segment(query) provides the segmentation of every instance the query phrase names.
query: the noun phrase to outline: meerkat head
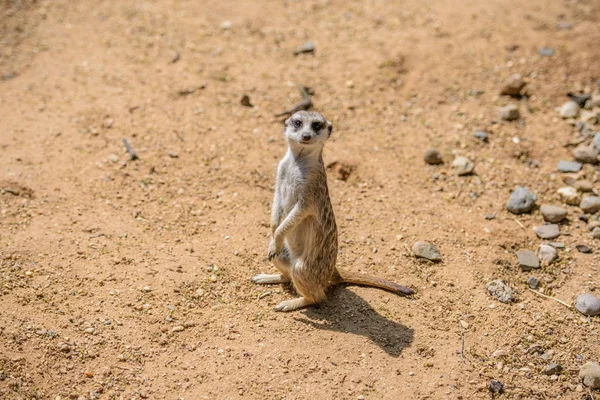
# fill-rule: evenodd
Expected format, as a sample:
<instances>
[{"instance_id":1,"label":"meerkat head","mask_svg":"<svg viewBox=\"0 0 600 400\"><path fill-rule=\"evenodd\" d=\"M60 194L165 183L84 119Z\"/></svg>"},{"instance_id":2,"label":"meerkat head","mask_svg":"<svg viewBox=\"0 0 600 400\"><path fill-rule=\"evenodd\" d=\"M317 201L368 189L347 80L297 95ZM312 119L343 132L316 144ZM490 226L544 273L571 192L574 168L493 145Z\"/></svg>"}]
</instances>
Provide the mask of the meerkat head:
<instances>
[{"instance_id":1,"label":"meerkat head","mask_svg":"<svg viewBox=\"0 0 600 400\"><path fill-rule=\"evenodd\" d=\"M296 148L322 148L325 142L330 136L332 132L332 124L327 120L318 112L300 111L295 113L285 121L284 133L288 142Z\"/></svg>"}]
</instances>

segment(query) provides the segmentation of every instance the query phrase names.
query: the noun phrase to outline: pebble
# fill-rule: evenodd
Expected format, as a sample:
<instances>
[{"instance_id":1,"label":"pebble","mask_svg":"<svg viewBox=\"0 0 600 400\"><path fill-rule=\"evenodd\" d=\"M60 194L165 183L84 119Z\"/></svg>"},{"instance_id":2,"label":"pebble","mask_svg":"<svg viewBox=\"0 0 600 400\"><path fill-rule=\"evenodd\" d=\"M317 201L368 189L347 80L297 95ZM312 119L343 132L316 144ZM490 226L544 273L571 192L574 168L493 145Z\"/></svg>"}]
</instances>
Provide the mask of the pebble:
<instances>
[{"instance_id":1,"label":"pebble","mask_svg":"<svg viewBox=\"0 0 600 400\"><path fill-rule=\"evenodd\" d=\"M144 286L142 289L142 291L147 292L151 292L151 288L148 286Z\"/></svg>"},{"instance_id":2,"label":"pebble","mask_svg":"<svg viewBox=\"0 0 600 400\"><path fill-rule=\"evenodd\" d=\"M426 242L415 242L412 248L413 254L418 258L423 258L427 259L431 261L437 262L443 260L440 253L436 246L430 243Z\"/></svg>"},{"instance_id":3,"label":"pebble","mask_svg":"<svg viewBox=\"0 0 600 400\"><path fill-rule=\"evenodd\" d=\"M110 154L108 157L108 158L111 163L115 163L119 161L119 156L115 154Z\"/></svg>"},{"instance_id":4,"label":"pebble","mask_svg":"<svg viewBox=\"0 0 600 400\"><path fill-rule=\"evenodd\" d=\"M505 303L509 303L515 300L511 288L505 284L502 280L494 280L487 283L486 286L491 295L501 302Z\"/></svg>"},{"instance_id":5,"label":"pebble","mask_svg":"<svg viewBox=\"0 0 600 400\"><path fill-rule=\"evenodd\" d=\"M516 96L520 96L522 91L526 84L522 79L521 74L512 74L508 79L506 83L503 87L500 92L501 95Z\"/></svg>"},{"instance_id":6,"label":"pebble","mask_svg":"<svg viewBox=\"0 0 600 400\"><path fill-rule=\"evenodd\" d=\"M550 363L552 364L547 365L544 370L544 374L549 375L555 375L560 373L563 369L563 368L560 364L554 363Z\"/></svg>"},{"instance_id":7,"label":"pebble","mask_svg":"<svg viewBox=\"0 0 600 400\"><path fill-rule=\"evenodd\" d=\"M526 213L532 210L535 205L537 198L530 190L522 186L518 186L511 194L506 206L508 210L514 214L519 214Z\"/></svg>"},{"instance_id":8,"label":"pebble","mask_svg":"<svg viewBox=\"0 0 600 400\"><path fill-rule=\"evenodd\" d=\"M598 196L586 196L581 200L580 207L584 212L588 213L593 214L599 211L600 209L600 197Z\"/></svg>"},{"instance_id":9,"label":"pebble","mask_svg":"<svg viewBox=\"0 0 600 400\"><path fill-rule=\"evenodd\" d=\"M519 263L523 271L527 271L540 268L540 263L538 257L533 251L525 249L527 250L521 250L516 253Z\"/></svg>"},{"instance_id":10,"label":"pebble","mask_svg":"<svg viewBox=\"0 0 600 400\"><path fill-rule=\"evenodd\" d=\"M585 245L577 245L575 246L578 251L582 253L587 254L592 252L591 248Z\"/></svg>"},{"instance_id":11,"label":"pebble","mask_svg":"<svg viewBox=\"0 0 600 400\"><path fill-rule=\"evenodd\" d=\"M565 244L562 242L549 242L548 244L553 247L555 248L559 248L561 249L565 248Z\"/></svg>"},{"instance_id":12,"label":"pebble","mask_svg":"<svg viewBox=\"0 0 600 400\"><path fill-rule=\"evenodd\" d=\"M436 165L443 164L443 161L441 153L436 149L431 148L433 149L428 149L424 154L424 161L428 164L432 165Z\"/></svg>"},{"instance_id":13,"label":"pebble","mask_svg":"<svg viewBox=\"0 0 600 400\"><path fill-rule=\"evenodd\" d=\"M596 94L593 94L590 100L590 106L593 107L600 107L600 93Z\"/></svg>"},{"instance_id":14,"label":"pebble","mask_svg":"<svg viewBox=\"0 0 600 400\"><path fill-rule=\"evenodd\" d=\"M534 229L534 231L539 238L544 239L553 239L559 236L560 234L559 226L556 224L546 224L548 225L543 225L538 227Z\"/></svg>"},{"instance_id":15,"label":"pebble","mask_svg":"<svg viewBox=\"0 0 600 400\"><path fill-rule=\"evenodd\" d=\"M581 170L582 166L581 162L573 161L562 160L558 162L557 170L560 172L566 173L573 172L578 172Z\"/></svg>"},{"instance_id":16,"label":"pebble","mask_svg":"<svg viewBox=\"0 0 600 400\"><path fill-rule=\"evenodd\" d=\"M468 175L472 173L474 169L474 164L467 158L462 156L458 156L453 162L452 165L455 169L455 172L460 176Z\"/></svg>"},{"instance_id":17,"label":"pebble","mask_svg":"<svg viewBox=\"0 0 600 400\"><path fill-rule=\"evenodd\" d=\"M578 161L582 163L588 163L593 164L597 163L598 151L592 146L587 146L583 145L575 148L572 152L573 157Z\"/></svg>"},{"instance_id":18,"label":"pebble","mask_svg":"<svg viewBox=\"0 0 600 400\"><path fill-rule=\"evenodd\" d=\"M592 231L592 237L595 239L600 239L600 227L594 227Z\"/></svg>"},{"instance_id":19,"label":"pebble","mask_svg":"<svg viewBox=\"0 0 600 400\"><path fill-rule=\"evenodd\" d=\"M567 215L568 211L564 208L557 206L544 204L539 208L545 221L553 223L557 223L563 220Z\"/></svg>"},{"instance_id":20,"label":"pebble","mask_svg":"<svg viewBox=\"0 0 600 400\"><path fill-rule=\"evenodd\" d=\"M477 131L474 133L474 137L486 143L489 141L488 134L484 131Z\"/></svg>"},{"instance_id":21,"label":"pebble","mask_svg":"<svg viewBox=\"0 0 600 400\"><path fill-rule=\"evenodd\" d=\"M588 316L595 316L600 314L600 300L595 296L591 294L580 294L576 299L574 304L576 309L581 313Z\"/></svg>"},{"instance_id":22,"label":"pebble","mask_svg":"<svg viewBox=\"0 0 600 400\"><path fill-rule=\"evenodd\" d=\"M588 180L579 180L574 183L573 186L575 188L579 191L582 192L592 192L594 188L592 182Z\"/></svg>"},{"instance_id":23,"label":"pebble","mask_svg":"<svg viewBox=\"0 0 600 400\"><path fill-rule=\"evenodd\" d=\"M574 118L578 115L580 107L579 106L575 101L568 101L562 105L560 109L559 113L562 118Z\"/></svg>"},{"instance_id":24,"label":"pebble","mask_svg":"<svg viewBox=\"0 0 600 400\"><path fill-rule=\"evenodd\" d=\"M509 105L502 107L500 111L500 115L501 119L509 121L518 120L520 116L519 107L513 104L509 104Z\"/></svg>"},{"instance_id":25,"label":"pebble","mask_svg":"<svg viewBox=\"0 0 600 400\"><path fill-rule=\"evenodd\" d=\"M579 376L583 381L584 385L592 389L596 389L600 388L600 365L596 362L588 362L580 367Z\"/></svg>"},{"instance_id":26,"label":"pebble","mask_svg":"<svg viewBox=\"0 0 600 400\"><path fill-rule=\"evenodd\" d=\"M232 26L232 22L230 21L225 21L221 23L220 27L224 30L230 30Z\"/></svg>"},{"instance_id":27,"label":"pebble","mask_svg":"<svg viewBox=\"0 0 600 400\"><path fill-rule=\"evenodd\" d=\"M538 256L541 262L546 265L550 265L553 262L558 258L558 254L556 249L549 245L543 244L539 246L538 251Z\"/></svg>"},{"instance_id":28,"label":"pebble","mask_svg":"<svg viewBox=\"0 0 600 400\"><path fill-rule=\"evenodd\" d=\"M505 350L499 349L501 350L497 350L490 356L493 358L497 358L504 357L508 355L508 352Z\"/></svg>"},{"instance_id":29,"label":"pebble","mask_svg":"<svg viewBox=\"0 0 600 400\"><path fill-rule=\"evenodd\" d=\"M312 42L308 41L302 46L294 50L294 55L297 55L305 53L310 53L314 52L315 48L314 44Z\"/></svg>"},{"instance_id":30,"label":"pebble","mask_svg":"<svg viewBox=\"0 0 600 400\"><path fill-rule=\"evenodd\" d=\"M531 276L533 277L529 277L527 281L527 284L530 288L535 290L536 289L539 287L540 283L539 279L536 279L538 278Z\"/></svg>"},{"instance_id":31,"label":"pebble","mask_svg":"<svg viewBox=\"0 0 600 400\"><path fill-rule=\"evenodd\" d=\"M575 188L571 187L563 187L559 189L558 188L557 194L558 192L559 196L563 202L569 205L577 205L581 202L581 198L579 194Z\"/></svg>"},{"instance_id":32,"label":"pebble","mask_svg":"<svg viewBox=\"0 0 600 400\"><path fill-rule=\"evenodd\" d=\"M504 387L503 383L497 380L490 380L489 384L488 385L488 390L492 393L503 393L504 391Z\"/></svg>"},{"instance_id":33,"label":"pebble","mask_svg":"<svg viewBox=\"0 0 600 400\"><path fill-rule=\"evenodd\" d=\"M593 141L593 145L596 150L600 151L600 132L596 133L595 133Z\"/></svg>"},{"instance_id":34,"label":"pebble","mask_svg":"<svg viewBox=\"0 0 600 400\"><path fill-rule=\"evenodd\" d=\"M538 49L538 54L543 57L549 57L553 56L555 52L552 48L546 47L542 47Z\"/></svg>"},{"instance_id":35,"label":"pebble","mask_svg":"<svg viewBox=\"0 0 600 400\"><path fill-rule=\"evenodd\" d=\"M598 113L593 111L583 110L582 110L580 114L580 119L583 123L588 124L595 125L598 121Z\"/></svg>"},{"instance_id":36,"label":"pebble","mask_svg":"<svg viewBox=\"0 0 600 400\"><path fill-rule=\"evenodd\" d=\"M179 326L175 326L172 328L172 332L180 332L184 330L185 329L184 326L178 325Z\"/></svg>"}]
</instances>

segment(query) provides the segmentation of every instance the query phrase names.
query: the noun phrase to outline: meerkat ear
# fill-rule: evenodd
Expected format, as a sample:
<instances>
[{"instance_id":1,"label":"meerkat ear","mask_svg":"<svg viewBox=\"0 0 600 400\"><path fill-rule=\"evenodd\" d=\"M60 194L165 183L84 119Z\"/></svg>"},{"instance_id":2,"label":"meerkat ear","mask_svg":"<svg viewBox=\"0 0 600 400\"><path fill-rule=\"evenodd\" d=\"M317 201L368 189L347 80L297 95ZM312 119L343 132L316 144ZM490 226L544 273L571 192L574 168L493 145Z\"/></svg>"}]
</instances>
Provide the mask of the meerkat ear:
<instances>
[{"instance_id":1,"label":"meerkat ear","mask_svg":"<svg viewBox=\"0 0 600 400\"><path fill-rule=\"evenodd\" d=\"M327 121L328 133L328 137L330 137L333 129L332 123L329 121Z\"/></svg>"}]
</instances>

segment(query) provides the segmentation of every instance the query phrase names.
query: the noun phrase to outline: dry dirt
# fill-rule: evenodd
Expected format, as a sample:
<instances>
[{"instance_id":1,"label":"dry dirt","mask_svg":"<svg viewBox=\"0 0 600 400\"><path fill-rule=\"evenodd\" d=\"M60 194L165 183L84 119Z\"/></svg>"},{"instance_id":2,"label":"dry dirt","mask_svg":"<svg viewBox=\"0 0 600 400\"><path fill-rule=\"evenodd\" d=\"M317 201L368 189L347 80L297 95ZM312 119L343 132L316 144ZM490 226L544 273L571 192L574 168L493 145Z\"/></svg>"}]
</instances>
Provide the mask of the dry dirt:
<instances>
[{"instance_id":1,"label":"dry dirt","mask_svg":"<svg viewBox=\"0 0 600 400\"><path fill-rule=\"evenodd\" d=\"M513 252L541 244L531 229L543 223L539 210L516 218L504 208L513 187L523 183L538 195L538 204L559 202L555 191L563 185L555 164L571 155L566 144L579 134L555 112L568 91L592 92L600 75L600 5L597 0L393 1L348 2L340 0L294 1L0 1L0 397L10 399L180 399L477 399L490 397L487 386L491 378L504 382L508 399L592 398L579 384L578 366L600 355L598 318L589 320L558 303L529 292ZM275 167L285 150L281 119L272 116L298 102L297 82L313 88L315 108L335 123L324 160L356 165L345 182L330 173L330 189L340 231L340 267L382 276L417 289L415 297L405 298L375 289L351 286L333 289L326 305L289 314L275 313L272 306L294 295L289 287L251 285L251 275L275 270L266 260ZM570 303L579 292L599 292L600 241L592 239L576 207L569 207L569 222L562 225L560 261L535 273L546 292ZM416 240L429 240L440 248L444 261L436 265L413 258L408 250ZM501 277L516 290L517 303L502 304L488 296L485 282ZM498 94L511 73L522 73L531 96L518 101ZM476 162L476 175L457 178L450 165L454 155L466 155ZM509 103L520 104L521 121L498 122L498 108ZM428 147L440 148L447 163L427 167L421 158ZM554 378L541 373L551 361L565 368ZM293 50L311 40L316 53L293 56ZM121 139L127 138L141 159L130 161ZM583 172L600 189L598 169L587 165ZM476 128L489 131L490 143L481 143L472 136ZM555 55L541 58L538 47L553 47ZM594 252L579 254L574 245L587 244ZM244 93L249 96L253 108L239 104ZM490 357L498 349L508 352L504 358Z\"/></svg>"}]
</instances>

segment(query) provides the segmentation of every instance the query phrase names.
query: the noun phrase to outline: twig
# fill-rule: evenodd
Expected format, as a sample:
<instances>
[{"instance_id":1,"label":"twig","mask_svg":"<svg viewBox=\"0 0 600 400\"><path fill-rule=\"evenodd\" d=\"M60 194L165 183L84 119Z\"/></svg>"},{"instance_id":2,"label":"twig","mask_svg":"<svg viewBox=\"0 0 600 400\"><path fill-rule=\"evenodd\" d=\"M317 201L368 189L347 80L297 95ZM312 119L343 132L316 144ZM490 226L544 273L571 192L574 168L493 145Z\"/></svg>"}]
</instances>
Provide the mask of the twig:
<instances>
[{"instance_id":1,"label":"twig","mask_svg":"<svg viewBox=\"0 0 600 400\"><path fill-rule=\"evenodd\" d=\"M528 288L531 292L535 293L543 297L556 301L570 309L572 309L572 306L568 304L561 300L554 297L543 294L542 293L537 291L530 288Z\"/></svg>"},{"instance_id":2,"label":"twig","mask_svg":"<svg viewBox=\"0 0 600 400\"><path fill-rule=\"evenodd\" d=\"M281 113L275 115L275 117L280 117L286 115L290 115L298 111L302 110L306 110L312 107L312 101L306 87L300 84L296 84L303 98L304 99L299 102L291 109L285 111Z\"/></svg>"},{"instance_id":3,"label":"twig","mask_svg":"<svg viewBox=\"0 0 600 400\"><path fill-rule=\"evenodd\" d=\"M130 368L120 366L116 365L115 365L112 367L119 369L125 370L133 372L134 370Z\"/></svg>"},{"instance_id":4,"label":"twig","mask_svg":"<svg viewBox=\"0 0 600 400\"><path fill-rule=\"evenodd\" d=\"M138 155L136 153L131 146L127 140L128 139L123 138L123 142L125 146L126 149L130 155L130 159L133 160L139 159Z\"/></svg>"},{"instance_id":5,"label":"twig","mask_svg":"<svg viewBox=\"0 0 600 400\"><path fill-rule=\"evenodd\" d=\"M258 296L258 299L261 299L267 296L272 294L272 292L270 291L262 293Z\"/></svg>"},{"instance_id":6,"label":"twig","mask_svg":"<svg viewBox=\"0 0 600 400\"><path fill-rule=\"evenodd\" d=\"M464 332L463 327L459 319L459 325L461 333L461 343L462 341L461 348L461 357L464 361L464 348L465 344L464 339Z\"/></svg>"},{"instance_id":7,"label":"twig","mask_svg":"<svg viewBox=\"0 0 600 400\"><path fill-rule=\"evenodd\" d=\"M514 219L515 221L521 228L526 229L526 227L516 218Z\"/></svg>"}]
</instances>

